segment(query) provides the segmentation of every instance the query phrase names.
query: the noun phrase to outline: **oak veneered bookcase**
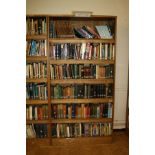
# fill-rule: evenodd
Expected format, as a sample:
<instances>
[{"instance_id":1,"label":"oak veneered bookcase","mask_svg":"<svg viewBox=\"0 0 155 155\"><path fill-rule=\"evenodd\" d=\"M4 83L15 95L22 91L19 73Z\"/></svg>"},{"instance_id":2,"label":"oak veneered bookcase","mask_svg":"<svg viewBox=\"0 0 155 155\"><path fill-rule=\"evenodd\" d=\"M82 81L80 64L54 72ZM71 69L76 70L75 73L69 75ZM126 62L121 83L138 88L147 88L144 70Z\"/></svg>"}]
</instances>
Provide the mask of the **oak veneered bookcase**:
<instances>
[{"instance_id":1,"label":"oak veneered bookcase","mask_svg":"<svg viewBox=\"0 0 155 155\"><path fill-rule=\"evenodd\" d=\"M27 29L26 36L26 95L26 127L27 135L26 142L27 146L40 145L65 145L76 144L74 145L112 143L112 135L114 114L115 88L115 75L116 53L116 30L117 16L102 16L78 17L67 15L26 15L26 25ZM112 37L111 39L91 38L77 38L74 33L74 28L81 28L84 26L88 26L94 30L96 25L108 25L111 31Z\"/></svg>"}]
</instances>

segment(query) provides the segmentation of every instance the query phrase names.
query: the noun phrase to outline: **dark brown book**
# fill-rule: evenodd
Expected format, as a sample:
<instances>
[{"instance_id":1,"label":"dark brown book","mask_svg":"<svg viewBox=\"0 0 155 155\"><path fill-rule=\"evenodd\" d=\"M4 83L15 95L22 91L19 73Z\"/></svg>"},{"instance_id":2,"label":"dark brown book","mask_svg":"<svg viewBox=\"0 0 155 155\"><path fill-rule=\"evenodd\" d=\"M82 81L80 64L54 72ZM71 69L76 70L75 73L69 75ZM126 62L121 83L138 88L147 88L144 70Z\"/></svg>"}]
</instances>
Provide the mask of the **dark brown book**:
<instances>
[{"instance_id":1,"label":"dark brown book","mask_svg":"<svg viewBox=\"0 0 155 155\"><path fill-rule=\"evenodd\" d=\"M100 38L99 34L97 32L96 33L94 29L88 26L86 26L86 28L90 33L94 35L94 38Z\"/></svg>"}]
</instances>

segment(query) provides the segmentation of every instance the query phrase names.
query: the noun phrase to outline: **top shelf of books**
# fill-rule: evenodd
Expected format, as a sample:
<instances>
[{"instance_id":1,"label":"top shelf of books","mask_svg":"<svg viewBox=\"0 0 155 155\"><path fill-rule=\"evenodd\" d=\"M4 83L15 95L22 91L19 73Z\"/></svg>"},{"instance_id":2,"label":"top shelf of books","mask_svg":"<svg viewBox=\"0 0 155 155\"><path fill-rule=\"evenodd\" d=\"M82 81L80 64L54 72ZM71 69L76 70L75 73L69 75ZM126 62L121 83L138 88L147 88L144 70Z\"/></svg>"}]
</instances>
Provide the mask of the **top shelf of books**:
<instances>
[{"instance_id":1,"label":"top shelf of books","mask_svg":"<svg viewBox=\"0 0 155 155\"><path fill-rule=\"evenodd\" d=\"M63 17L57 16L31 16L27 16L26 21L26 29L27 39L31 39L31 35L34 39L45 39L48 37L54 42L61 41L65 42L65 39L72 42L80 41L82 42L86 42L86 39L90 40L94 42L103 42L110 41L114 42L115 38L115 27L116 17L100 17L102 16L96 17L87 17L61 16Z\"/></svg>"}]
</instances>

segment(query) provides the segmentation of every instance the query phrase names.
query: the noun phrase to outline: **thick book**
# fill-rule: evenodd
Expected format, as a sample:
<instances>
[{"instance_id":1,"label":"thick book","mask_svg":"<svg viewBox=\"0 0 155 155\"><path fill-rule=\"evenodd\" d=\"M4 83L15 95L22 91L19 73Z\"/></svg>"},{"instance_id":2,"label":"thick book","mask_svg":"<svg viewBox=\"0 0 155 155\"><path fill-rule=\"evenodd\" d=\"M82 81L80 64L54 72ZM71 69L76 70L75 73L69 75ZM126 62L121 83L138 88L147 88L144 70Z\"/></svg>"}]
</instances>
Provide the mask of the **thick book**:
<instances>
[{"instance_id":1,"label":"thick book","mask_svg":"<svg viewBox=\"0 0 155 155\"><path fill-rule=\"evenodd\" d=\"M94 38L100 38L99 34L92 28L88 26L85 26L86 30L92 34Z\"/></svg>"},{"instance_id":2,"label":"thick book","mask_svg":"<svg viewBox=\"0 0 155 155\"><path fill-rule=\"evenodd\" d=\"M82 29L88 33L90 37L91 38L95 38L95 35L88 30L86 26L83 26Z\"/></svg>"},{"instance_id":3,"label":"thick book","mask_svg":"<svg viewBox=\"0 0 155 155\"><path fill-rule=\"evenodd\" d=\"M76 37L81 38L85 38L85 35L80 31L78 30L80 29L74 28L73 30Z\"/></svg>"}]
</instances>

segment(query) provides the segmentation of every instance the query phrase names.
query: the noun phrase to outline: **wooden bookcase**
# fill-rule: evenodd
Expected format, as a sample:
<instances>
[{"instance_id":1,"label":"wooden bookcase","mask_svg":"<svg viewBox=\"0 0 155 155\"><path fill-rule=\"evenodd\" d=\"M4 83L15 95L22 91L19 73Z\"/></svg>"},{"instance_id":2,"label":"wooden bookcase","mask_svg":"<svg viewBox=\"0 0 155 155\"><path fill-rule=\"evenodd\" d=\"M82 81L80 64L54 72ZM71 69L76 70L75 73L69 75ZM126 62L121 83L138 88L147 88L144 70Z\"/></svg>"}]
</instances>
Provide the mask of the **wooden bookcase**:
<instances>
[{"instance_id":1,"label":"wooden bookcase","mask_svg":"<svg viewBox=\"0 0 155 155\"><path fill-rule=\"evenodd\" d=\"M104 135L105 130L103 129L106 123L111 125L111 131L113 127L115 92L114 93L115 79L116 36L116 28L117 16L101 16L81 17L77 17L66 15L58 16L60 15L27 15L26 19L27 21L27 32L26 39L27 43L26 58L27 65L29 65L28 74L36 74L31 76L29 75L26 79L26 86L29 91L28 96L26 100L26 105L27 117L26 124L36 126L35 131L37 128L37 124L42 124L47 125L46 134L41 138L26 138L27 146L38 145L50 145L91 144L112 143L112 134L108 135ZM54 46L58 46L55 44L61 44L62 46L65 44L74 44L76 48L76 44L86 44L90 43L95 47L95 43L101 49L106 43L108 46L108 51L109 49L110 43L114 49L114 57L110 59L103 59L98 57L94 59L93 58L87 59L74 59L69 59L53 58L51 55L51 51L54 52ZM57 77L51 78L51 65L65 65L63 64L70 65L74 64L79 65L89 65L89 64L102 66L107 65L113 65L113 76L109 78L66 78L60 79ZM62 96L60 98L52 97L53 91L56 91L55 87L58 85L63 86L69 85L70 88L73 84L73 90L75 91L75 85L85 85L86 87L89 85L94 85L88 87L99 87L101 90L100 85L103 85L107 88L110 83L112 86L112 96L110 97L105 96L95 98L90 96L86 98L85 97L81 98L70 97L66 98ZM67 34L72 35L73 28L80 28L85 25L90 26L91 28L97 25L106 25L110 26L113 35L113 39L101 39L97 38L93 39L80 38L67 36ZM69 105L74 106L75 103L75 107L83 104L83 105L88 107L87 112L89 113L89 116L83 118L80 113L81 118L77 118L75 111L75 118L72 118L73 108L71 111L71 117L66 119L66 115L59 118L53 118L53 113L56 112L58 113L58 105L65 106ZM107 103L111 103L112 116L109 118L100 116L101 108L99 112L99 117L90 117L90 112L88 109L90 109L90 103L92 107L96 105L100 107L100 104L104 104ZM30 49L33 45L32 41L35 41L36 46L41 50L42 44L46 54L41 54L41 56L30 53ZM73 128L75 131L74 125L78 123L80 127L76 129L82 130L78 136L72 135L72 138L70 132L74 133ZM44 70L47 75L38 77L38 73L42 74L41 65L45 67ZM37 93L37 91L41 91L42 88L45 96L39 98ZM50 37L51 31L57 31L57 37ZM85 131L86 124L88 124L89 129L86 134ZM58 132L55 136L52 135L53 131ZM37 118L34 118L34 113L38 113ZM38 111L39 107L42 108L41 114ZM63 128L69 128L60 131L60 126ZM35 68L38 64L40 72ZM69 132L69 136L64 133L67 130ZM54 106L57 107L56 111L52 110ZM31 97L31 95L37 96L36 98ZM35 93L33 95L31 94L35 89ZM84 88L87 92L90 90ZM61 131L64 134L59 135ZM39 27L39 21L41 26L43 27ZM52 21L54 23L51 28ZM97 127L94 129L95 123ZM95 133L95 131L100 132L100 133ZM71 123L73 126L69 127ZM109 129L106 131L110 133ZM46 112L42 109L45 108ZM39 119L40 115L43 116ZM45 112L45 118L43 112ZM103 131L103 136L101 133Z\"/></svg>"}]
</instances>

